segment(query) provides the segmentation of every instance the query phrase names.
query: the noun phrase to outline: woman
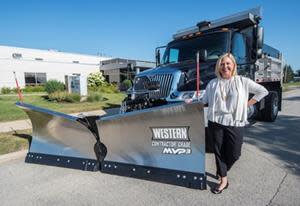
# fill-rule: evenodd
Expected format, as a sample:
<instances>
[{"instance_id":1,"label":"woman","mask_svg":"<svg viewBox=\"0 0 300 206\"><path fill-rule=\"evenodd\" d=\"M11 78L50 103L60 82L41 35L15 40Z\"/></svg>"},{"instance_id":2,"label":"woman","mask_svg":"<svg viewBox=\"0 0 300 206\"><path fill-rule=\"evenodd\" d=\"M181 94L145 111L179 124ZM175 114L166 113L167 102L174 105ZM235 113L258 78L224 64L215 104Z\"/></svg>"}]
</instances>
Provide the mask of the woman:
<instances>
[{"instance_id":1,"label":"woman","mask_svg":"<svg viewBox=\"0 0 300 206\"><path fill-rule=\"evenodd\" d=\"M220 177L220 182L218 186L211 191L216 194L220 194L224 189L228 188L229 184L227 176L227 173L233 165L235 161L237 161L241 154L241 149L243 141L244 126L247 124L247 107L252 105L259 101L268 94L268 91L262 86L247 78L237 75L237 64L232 54L226 53L218 59L216 66L215 73L217 77L209 82L202 100L204 104L208 104L208 111L207 115L208 121L208 128L213 138L214 150L217 172L217 176ZM249 93L255 94L249 101L248 99Z\"/></svg>"}]
</instances>

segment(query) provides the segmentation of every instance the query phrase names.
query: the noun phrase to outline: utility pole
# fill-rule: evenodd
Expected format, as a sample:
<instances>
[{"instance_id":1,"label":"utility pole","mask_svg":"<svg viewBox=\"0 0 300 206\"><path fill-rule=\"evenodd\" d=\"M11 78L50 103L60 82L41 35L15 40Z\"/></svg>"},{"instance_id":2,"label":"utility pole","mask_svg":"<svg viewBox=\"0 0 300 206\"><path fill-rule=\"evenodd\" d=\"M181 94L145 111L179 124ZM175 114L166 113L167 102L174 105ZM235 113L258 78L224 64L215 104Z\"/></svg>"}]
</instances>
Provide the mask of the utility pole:
<instances>
[{"instance_id":1,"label":"utility pole","mask_svg":"<svg viewBox=\"0 0 300 206\"><path fill-rule=\"evenodd\" d=\"M287 83L287 72L288 66L286 64L284 68L285 68L285 74L284 75L285 79L284 83Z\"/></svg>"}]
</instances>

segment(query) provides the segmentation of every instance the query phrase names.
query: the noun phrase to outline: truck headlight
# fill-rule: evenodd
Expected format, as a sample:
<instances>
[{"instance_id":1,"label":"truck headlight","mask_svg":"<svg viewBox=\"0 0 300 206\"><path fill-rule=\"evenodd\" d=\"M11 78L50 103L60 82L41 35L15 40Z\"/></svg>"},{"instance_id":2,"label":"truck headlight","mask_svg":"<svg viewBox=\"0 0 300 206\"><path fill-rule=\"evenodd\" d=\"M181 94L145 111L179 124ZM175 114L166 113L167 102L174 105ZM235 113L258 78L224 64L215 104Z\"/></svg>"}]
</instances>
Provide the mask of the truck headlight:
<instances>
[{"instance_id":1,"label":"truck headlight","mask_svg":"<svg viewBox=\"0 0 300 206\"><path fill-rule=\"evenodd\" d=\"M193 99L195 92L184 92L182 95L182 99L185 99L183 100L188 99Z\"/></svg>"},{"instance_id":2,"label":"truck headlight","mask_svg":"<svg viewBox=\"0 0 300 206\"><path fill-rule=\"evenodd\" d=\"M179 97L178 93L172 92L170 96L171 99L175 99Z\"/></svg>"}]
</instances>

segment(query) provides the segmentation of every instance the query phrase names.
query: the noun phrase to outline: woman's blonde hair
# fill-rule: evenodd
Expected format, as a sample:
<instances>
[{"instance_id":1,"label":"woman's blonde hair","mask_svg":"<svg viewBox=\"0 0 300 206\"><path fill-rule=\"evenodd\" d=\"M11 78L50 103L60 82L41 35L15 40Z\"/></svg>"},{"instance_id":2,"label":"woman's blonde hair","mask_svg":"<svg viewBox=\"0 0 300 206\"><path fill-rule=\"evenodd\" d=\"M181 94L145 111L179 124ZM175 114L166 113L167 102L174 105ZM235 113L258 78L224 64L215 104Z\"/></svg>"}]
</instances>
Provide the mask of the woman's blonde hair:
<instances>
[{"instance_id":1,"label":"woman's blonde hair","mask_svg":"<svg viewBox=\"0 0 300 206\"><path fill-rule=\"evenodd\" d=\"M224 55L220 56L216 64L215 71L216 76L219 78L221 78L222 77L220 72L221 66L221 64L222 60L226 57L230 59L231 59L232 63L233 61L234 67L232 72L232 76L236 76L237 74L237 66L236 61L234 57L231 53L225 53Z\"/></svg>"}]
</instances>

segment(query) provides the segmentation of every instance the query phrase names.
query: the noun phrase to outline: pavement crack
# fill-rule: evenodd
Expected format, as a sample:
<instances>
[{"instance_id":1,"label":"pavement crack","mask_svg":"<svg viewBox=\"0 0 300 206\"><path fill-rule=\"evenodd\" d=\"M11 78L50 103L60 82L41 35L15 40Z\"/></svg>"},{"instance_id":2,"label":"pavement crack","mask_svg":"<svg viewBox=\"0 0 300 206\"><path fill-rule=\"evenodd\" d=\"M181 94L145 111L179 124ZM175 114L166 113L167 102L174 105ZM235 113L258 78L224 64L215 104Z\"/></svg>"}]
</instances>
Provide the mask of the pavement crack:
<instances>
[{"instance_id":1,"label":"pavement crack","mask_svg":"<svg viewBox=\"0 0 300 206\"><path fill-rule=\"evenodd\" d=\"M285 174L280 183L278 187L277 186L277 190L269 202L266 206L272 206L273 204L272 203L274 199L277 195L279 193L280 189L288 174L286 171Z\"/></svg>"}]
</instances>

